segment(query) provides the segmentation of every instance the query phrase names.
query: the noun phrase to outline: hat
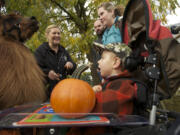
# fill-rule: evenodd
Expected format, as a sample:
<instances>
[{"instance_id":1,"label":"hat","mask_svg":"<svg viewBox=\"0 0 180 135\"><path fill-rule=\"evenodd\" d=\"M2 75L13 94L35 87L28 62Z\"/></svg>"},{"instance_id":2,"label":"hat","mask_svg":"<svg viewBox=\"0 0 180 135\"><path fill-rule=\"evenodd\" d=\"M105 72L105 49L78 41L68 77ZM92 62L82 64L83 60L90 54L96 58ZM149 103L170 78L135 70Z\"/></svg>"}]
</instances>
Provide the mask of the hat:
<instances>
[{"instance_id":1,"label":"hat","mask_svg":"<svg viewBox=\"0 0 180 135\"><path fill-rule=\"evenodd\" d=\"M94 46L95 50L101 54L103 54L101 53L105 50L110 51L114 53L120 58L123 59L121 58L125 58L129 56L132 51L130 47L127 47L129 46L123 43L113 43L105 45L95 42L94 41Z\"/></svg>"}]
</instances>

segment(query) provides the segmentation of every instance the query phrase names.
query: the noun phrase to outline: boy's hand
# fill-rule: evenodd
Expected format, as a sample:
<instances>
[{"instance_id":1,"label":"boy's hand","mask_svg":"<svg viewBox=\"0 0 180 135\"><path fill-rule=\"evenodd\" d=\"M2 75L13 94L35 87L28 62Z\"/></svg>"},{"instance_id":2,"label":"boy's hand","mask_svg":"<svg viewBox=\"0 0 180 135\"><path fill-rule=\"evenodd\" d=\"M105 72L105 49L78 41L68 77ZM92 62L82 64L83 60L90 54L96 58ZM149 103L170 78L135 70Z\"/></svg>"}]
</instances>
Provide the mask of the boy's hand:
<instances>
[{"instance_id":1,"label":"boy's hand","mask_svg":"<svg viewBox=\"0 0 180 135\"><path fill-rule=\"evenodd\" d=\"M93 85L93 90L95 93L98 92L102 91L102 86L100 85L95 85L94 87Z\"/></svg>"}]
</instances>

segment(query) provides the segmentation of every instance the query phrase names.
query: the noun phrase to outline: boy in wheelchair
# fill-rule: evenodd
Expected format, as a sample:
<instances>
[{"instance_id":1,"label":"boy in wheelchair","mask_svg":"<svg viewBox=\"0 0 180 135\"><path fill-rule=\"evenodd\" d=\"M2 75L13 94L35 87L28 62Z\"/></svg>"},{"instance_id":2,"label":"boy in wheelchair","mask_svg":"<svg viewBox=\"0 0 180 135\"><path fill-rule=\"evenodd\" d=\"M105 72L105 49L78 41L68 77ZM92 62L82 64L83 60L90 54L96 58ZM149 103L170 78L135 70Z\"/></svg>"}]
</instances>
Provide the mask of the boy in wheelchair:
<instances>
[{"instance_id":1,"label":"boy in wheelchair","mask_svg":"<svg viewBox=\"0 0 180 135\"><path fill-rule=\"evenodd\" d=\"M98 67L102 76L104 80L102 84L94 86L93 89L95 91L96 95L96 105L94 109L94 112L103 113L114 113L120 116L120 115L131 114L133 113L133 99L135 95L135 89L133 81L127 78L131 78L131 74L126 70L124 68L124 62L126 58L130 55L131 51L131 50L127 45L120 43L113 44L109 44L105 46L101 44L99 44L95 42L94 45L95 49L101 54L101 58L98 62Z\"/></svg>"},{"instance_id":2,"label":"boy in wheelchair","mask_svg":"<svg viewBox=\"0 0 180 135\"><path fill-rule=\"evenodd\" d=\"M136 105L134 104L134 100L138 95L137 89L139 83L132 79L131 74L128 70L124 69L124 63L126 58L131 54L131 50L126 44L120 43L109 44L105 46L101 44L95 42L94 45L95 50L101 55L101 59L98 62L98 67L102 77L104 78L103 82L99 85L94 85L93 89L96 95L96 104L93 110L93 112L98 113L113 113L119 116L126 115L134 114L134 110ZM72 135L85 135L83 134L89 135L110 134L114 134L114 133L116 129L111 127L88 127L86 128L71 128L70 133L69 131L68 135L74 134Z\"/></svg>"},{"instance_id":3,"label":"boy in wheelchair","mask_svg":"<svg viewBox=\"0 0 180 135\"><path fill-rule=\"evenodd\" d=\"M119 116L123 115L136 114L144 115L148 116L149 114L147 111L147 106L153 103L149 103L147 94L148 94L152 95L152 93L150 94L148 88L147 84L144 83L133 78L131 74L126 68L127 57L129 57L132 52L130 48L125 44L121 43L109 44L105 46L98 43L94 43L95 50L101 54L101 58L98 62L98 67L100 71L101 75L104 79L101 85L97 85L92 88L96 94L96 105L93 111L100 113L114 113ZM131 135L143 134L147 131L149 135L156 134L160 135L165 133L165 130L160 131L160 126L155 126L157 127L145 126L133 128L121 128L113 128L109 127L103 128L99 128L99 133L103 134L101 131L104 131L104 135L109 134L122 134L126 135L133 134ZM91 130L90 134L96 134L96 130ZM166 125L163 125L166 129ZM134 134L130 133L134 131Z\"/></svg>"}]
</instances>

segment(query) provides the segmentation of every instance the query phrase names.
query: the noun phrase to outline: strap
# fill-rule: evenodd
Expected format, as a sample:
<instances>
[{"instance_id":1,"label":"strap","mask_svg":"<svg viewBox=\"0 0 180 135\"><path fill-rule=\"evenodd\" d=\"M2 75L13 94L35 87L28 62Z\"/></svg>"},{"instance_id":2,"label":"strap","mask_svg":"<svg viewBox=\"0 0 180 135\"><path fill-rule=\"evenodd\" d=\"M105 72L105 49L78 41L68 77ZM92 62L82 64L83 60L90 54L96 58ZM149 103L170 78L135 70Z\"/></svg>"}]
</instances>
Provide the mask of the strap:
<instances>
[{"instance_id":1,"label":"strap","mask_svg":"<svg viewBox=\"0 0 180 135\"><path fill-rule=\"evenodd\" d=\"M109 82L115 80L115 79L119 79L122 78L117 76L112 78L111 78L106 81L103 85L102 87L102 91L104 91L106 87Z\"/></svg>"},{"instance_id":2,"label":"strap","mask_svg":"<svg viewBox=\"0 0 180 135\"><path fill-rule=\"evenodd\" d=\"M148 88L146 84L145 83L133 78L127 77L116 77L112 78L110 80L106 81L102 87L103 92L104 91L106 87L109 82L114 80L117 79L126 80L130 80L134 82L134 98L137 103L142 104L146 104L147 102L147 97L148 99L147 94L147 92Z\"/></svg>"},{"instance_id":3,"label":"strap","mask_svg":"<svg viewBox=\"0 0 180 135\"><path fill-rule=\"evenodd\" d=\"M108 80L103 84L102 89L103 90L105 90L106 87L109 82L115 80L116 79L129 80L133 81L134 83L138 83L144 85L144 87L148 88L147 87L147 85L145 83L133 78L127 77L115 77L113 78L112 78Z\"/></svg>"},{"instance_id":4,"label":"strap","mask_svg":"<svg viewBox=\"0 0 180 135\"><path fill-rule=\"evenodd\" d=\"M37 128L34 127L33 130L33 135L37 135Z\"/></svg>"},{"instance_id":5,"label":"strap","mask_svg":"<svg viewBox=\"0 0 180 135\"><path fill-rule=\"evenodd\" d=\"M159 55L160 57L160 61L163 77L164 75L165 84L167 89L166 93L167 91L169 95L171 95L169 85L169 80L166 72L164 63L163 59L161 55Z\"/></svg>"},{"instance_id":6,"label":"strap","mask_svg":"<svg viewBox=\"0 0 180 135\"><path fill-rule=\"evenodd\" d=\"M115 23L115 26L118 27L121 33L122 36L122 18L120 16Z\"/></svg>"}]
</instances>

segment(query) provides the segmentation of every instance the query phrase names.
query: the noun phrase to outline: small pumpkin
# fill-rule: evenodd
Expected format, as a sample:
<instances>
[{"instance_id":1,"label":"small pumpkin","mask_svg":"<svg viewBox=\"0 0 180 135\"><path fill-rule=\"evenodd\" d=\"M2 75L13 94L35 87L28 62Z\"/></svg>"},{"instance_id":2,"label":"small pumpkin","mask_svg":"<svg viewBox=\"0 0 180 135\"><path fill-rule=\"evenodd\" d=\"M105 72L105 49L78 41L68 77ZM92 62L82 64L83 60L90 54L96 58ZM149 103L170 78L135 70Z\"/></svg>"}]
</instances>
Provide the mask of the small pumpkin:
<instances>
[{"instance_id":1,"label":"small pumpkin","mask_svg":"<svg viewBox=\"0 0 180 135\"><path fill-rule=\"evenodd\" d=\"M76 79L65 79L61 81L54 87L54 88L51 94L50 101L52 107L55 113L90 113L93 108L95 104L95 94L91 86L86 82L82 80ZM70 115L61 115L62 117L67 118L75 118L82 117L82 115L72 114Z\"/></svg>"}]
</instances>

